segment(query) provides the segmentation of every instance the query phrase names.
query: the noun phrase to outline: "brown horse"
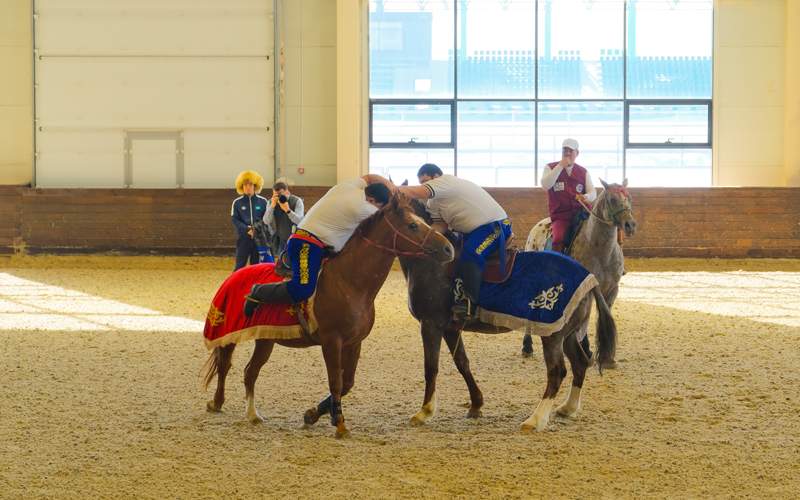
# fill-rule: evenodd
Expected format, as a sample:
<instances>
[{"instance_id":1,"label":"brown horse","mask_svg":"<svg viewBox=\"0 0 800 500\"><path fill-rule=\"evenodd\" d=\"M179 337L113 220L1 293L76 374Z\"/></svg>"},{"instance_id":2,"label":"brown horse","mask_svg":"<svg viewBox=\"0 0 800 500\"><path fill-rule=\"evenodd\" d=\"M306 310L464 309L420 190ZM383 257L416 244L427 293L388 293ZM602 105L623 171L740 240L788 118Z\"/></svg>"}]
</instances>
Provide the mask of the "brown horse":
<instances>
[{"instance_id":1,"label":"brown horse","mask_svg":"<svg viewBox=\"0 0 800 500\"><path fill-rule=\"evenodd\" d=\"M317 406L306 412L306 424L314 423L322 414L330 412L332 425L336 426L336 437L342 437L348 434L341 408L341 398L349 392L353 385L362 342L370 332L375 318L374 300L390 271L394 258L400 255L411 258L427 257L438 262L448 262L453 259L454 251L452 244L412 211L405 196L397 193L385 207L361 223L342 251L324 265L319 280L313 307L319 328L307 338L287 340L257 340L253 354L245 369L244 379L247 403L247 416L251 422L257 423L263 420L256 409L254 401L254 386L260 370L269 358L275 343L288 347L303 348L321 344L328 375L330 396ZM206 388L216 375L218 379L214 399L207 403L208 411L220 411L224 401L224 386L235 344L214 348L207 364L205 383Z\"/></svg>"},{"instance_id":2,"label":"brown horse","mask_svg":"<svg viewBox=\"0 0 800 500\"><path fill-rule=\"evenodd\" d=\"M420 321L424 350L425 390L422 408L411 419L412 425L421 425L436 413L435 387L438 369L441 340L445 339L457 368L466 382L470 395L470 407L466 417L475 418L480 416L483 403L483 396L471 372L468 359L460 336L463 325L452 322L450 313L453 302L452 280L447 271L447 266L432 261L413 260L400 257L401 265L408 283L409 305L412 315ZM598 357L601 366L613 358L616 344L616 326L598 286L593 287L591 297L587 295L573 312L562 329L546 337L541 337L547 371L547 385L542 399L533 414L522 425L523 430L543 430L548 422L554 399L566 374L564 354L568 356L573 374L573 384L567 401L555 410L562 416L573 417L580 407L580 393L590 360L581 349L574 333L589 318L592 296L599 312L597 329ZM414 202L416 214L424 218L429 217L422 204Z\"/></svg>"}]
</instances>

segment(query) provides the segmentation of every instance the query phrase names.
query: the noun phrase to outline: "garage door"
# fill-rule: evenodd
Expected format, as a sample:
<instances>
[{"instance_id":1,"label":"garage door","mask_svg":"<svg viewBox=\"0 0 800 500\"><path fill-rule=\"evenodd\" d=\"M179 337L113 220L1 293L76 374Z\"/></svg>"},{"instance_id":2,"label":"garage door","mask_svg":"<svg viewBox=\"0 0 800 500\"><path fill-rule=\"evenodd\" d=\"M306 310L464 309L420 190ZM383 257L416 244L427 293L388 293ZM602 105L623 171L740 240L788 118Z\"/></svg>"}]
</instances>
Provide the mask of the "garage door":
<instances>
[{"instance_id":1,"label":"garage door","mask_svg":"<svg viewBox=\"0 0 800 500\"><path fill-rule=\"evenodd\" d=\"M271 0L36 0L34 4L35 44L36 185L40 187L231 187L237 173L244 168L259 170L268 182L272 179L274 147L273 13Z\"/></svg>"}]
</instances>

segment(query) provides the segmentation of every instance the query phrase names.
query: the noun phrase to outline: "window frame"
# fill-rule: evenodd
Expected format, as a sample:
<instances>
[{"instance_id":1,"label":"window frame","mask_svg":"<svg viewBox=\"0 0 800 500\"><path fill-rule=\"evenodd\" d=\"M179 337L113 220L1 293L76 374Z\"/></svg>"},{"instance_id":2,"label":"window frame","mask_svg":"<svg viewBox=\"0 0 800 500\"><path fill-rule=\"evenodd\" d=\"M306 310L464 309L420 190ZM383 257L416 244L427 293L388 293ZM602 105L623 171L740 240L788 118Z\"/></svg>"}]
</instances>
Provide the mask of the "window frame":
<instances>
[{"instance_id":1,"label":"window frame","mask_svg":"<svg viewBox=\"0 0 800 500\"><path fill-rule=\"evenodd\" d=\"M369 99L369 147L374 148L397 149L455 149L456 140L456 99L406 99L400 98L398 99ZM406 142L376 142L374 139L374 107L378 105L446 105L450 107L450 138L449 142L416 142L412 141Z\"/></svg>"},{"instance_id":2,"label":"window frame","mask_svg":"<svg viewBox=\"0 0 800 500\"><path fill-rule=\"evenodd\" d=\"M712 117L713 108L711 99L624 99L623 124L623 147L626 149L712 149L713 137L712 133L713 125ZM630 105L636 106L641 105L668 106L693 105L707 105L707 141L698 143L679 142L669 143L630 142Z\"/></svg>"}]
</instances>

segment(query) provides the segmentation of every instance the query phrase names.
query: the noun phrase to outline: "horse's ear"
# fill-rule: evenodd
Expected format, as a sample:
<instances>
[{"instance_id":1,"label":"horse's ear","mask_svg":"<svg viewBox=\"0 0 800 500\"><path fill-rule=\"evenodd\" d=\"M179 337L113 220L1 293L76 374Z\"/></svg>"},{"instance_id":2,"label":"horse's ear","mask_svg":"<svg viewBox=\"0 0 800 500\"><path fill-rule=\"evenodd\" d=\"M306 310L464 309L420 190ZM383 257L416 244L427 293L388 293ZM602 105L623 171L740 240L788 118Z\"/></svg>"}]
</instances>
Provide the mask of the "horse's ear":
<instances>
[{"instance_id":1,"label":"horse's ear","mask_svg":"<svg viewBox=\"0 0 800 500\"><path fill-rule=\"evenodd\" d=\"M628 180L626 177L623 181L623 187L627 187L628 185Z\"/></svg>"},{"instance_id":2,"label":"horse's ear","mask_svg":"<svg viewBox=\"0 0 800 500\"><path fill-rule=\"evenodd\" d=\"M609 187L607 183L601 178L599 179L604 188L604 189L608 190Z\"/></svg>"},{"instance_id":3,"label":"horse's ear","mask_svg":"<svg viewBox=\"0 0 800 500\"><path fill-rule=\"evenodd\" d=\"M394 211L398 211L400 208L400 198L399 193L392 195L390 202L391 209Z\"/></svg>"},{"instance_id":4,"label":"horse's ear","mask_svg":"<svg viewBox=\"0 0 800 500\"><path fill-rule=\"evenodd\" d=\"M409 183L408 179L405 179L401 185L402 186L408 186L409 184Z\"/></svg>"}]
</instances>

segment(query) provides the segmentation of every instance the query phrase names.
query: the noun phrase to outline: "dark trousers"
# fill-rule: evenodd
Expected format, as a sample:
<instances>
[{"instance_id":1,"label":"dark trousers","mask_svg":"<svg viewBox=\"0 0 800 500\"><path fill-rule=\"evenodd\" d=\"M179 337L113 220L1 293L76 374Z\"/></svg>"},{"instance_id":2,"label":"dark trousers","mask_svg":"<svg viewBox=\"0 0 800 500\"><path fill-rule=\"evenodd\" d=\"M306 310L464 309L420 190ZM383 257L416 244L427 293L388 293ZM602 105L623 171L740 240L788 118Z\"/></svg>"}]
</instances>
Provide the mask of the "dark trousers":
<instances>
[{"instance_id":1,"label":"dark trousers","mask_svg":"<svg viewBox=\"0 0 800 500\"><path fill-rule=\"evenodd\" d=\"M239 238L236 243L236 259L234 271L239 269L248 265L248 260L250 265L259 263L259 254L254 240L246 234Z\"/></svg>"}]
</instances>

